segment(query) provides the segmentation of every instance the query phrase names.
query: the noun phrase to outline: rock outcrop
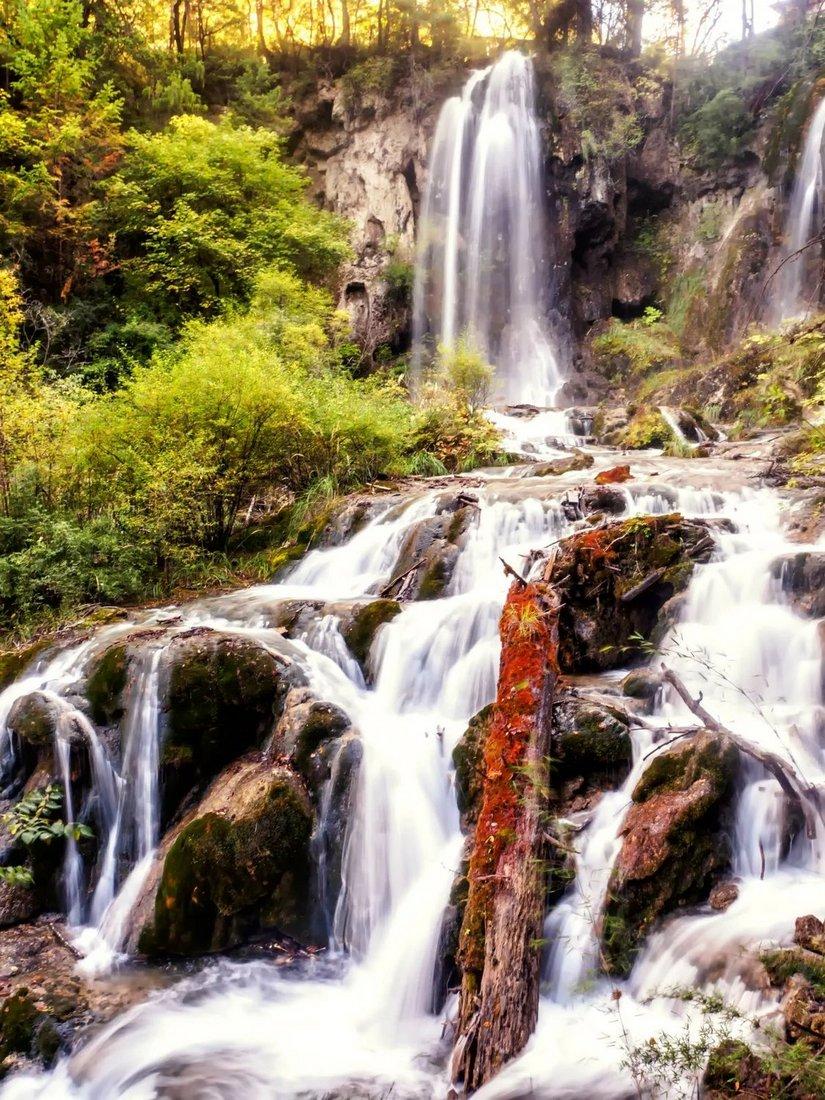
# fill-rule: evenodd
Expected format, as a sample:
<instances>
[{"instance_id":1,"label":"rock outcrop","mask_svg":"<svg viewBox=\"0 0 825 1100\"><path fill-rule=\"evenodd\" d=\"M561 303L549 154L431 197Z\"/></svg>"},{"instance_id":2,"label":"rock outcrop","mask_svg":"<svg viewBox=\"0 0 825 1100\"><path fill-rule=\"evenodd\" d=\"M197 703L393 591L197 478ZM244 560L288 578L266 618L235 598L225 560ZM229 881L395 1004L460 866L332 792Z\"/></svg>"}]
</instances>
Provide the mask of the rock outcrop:
<instances>
[{"instance_id":1,"label":"rock outcrop","mask_svg":"<svg viewBox=\"0 0 825 1100\"><path fill-rule=\"evenodd\" d=\"M148 955L193 955L225 949L243 942L248 936L274 925L283 933L304 939L310 926L310 842L313 815L307 791L291 770L276 766L258 753L235 762L217 778L196 811L165 839L160 858L138 908L139 924L135 937L139 951Z\"/></svg>"},{"instance_id":2,"label":"rock outcrop","mask_svg":"<svg viewBox=\"0 0 825 1100\"><path fill-rule=\"evenodd\" d=\"M563 541L545 569L545 577L561 595L559 663L563 672L578 673L602 671L638 662L644 655L643 641L651 637L663 607L675 595L686 588L696 563L708 560L715 543L706 524L676 514L658 517L636 517L581 532Z\"/></svg>"},{"instance_id":3,"label":"rock outcrop","mask_svg":"<svg viewBox=\"0 0 825 1100\"><path fill-rule=\"evenodd\" d=\"M632 792L633 803L621 829L622 845L610 879L601 932L604 963L612 974L627 974L641 942L660 919L681 906L706 900L713 885L728 869L729 849L725 834L729 799L738 758L737 750L723 737L705 730L669 748L654 757Z\"/></svg>"}]
</instances>

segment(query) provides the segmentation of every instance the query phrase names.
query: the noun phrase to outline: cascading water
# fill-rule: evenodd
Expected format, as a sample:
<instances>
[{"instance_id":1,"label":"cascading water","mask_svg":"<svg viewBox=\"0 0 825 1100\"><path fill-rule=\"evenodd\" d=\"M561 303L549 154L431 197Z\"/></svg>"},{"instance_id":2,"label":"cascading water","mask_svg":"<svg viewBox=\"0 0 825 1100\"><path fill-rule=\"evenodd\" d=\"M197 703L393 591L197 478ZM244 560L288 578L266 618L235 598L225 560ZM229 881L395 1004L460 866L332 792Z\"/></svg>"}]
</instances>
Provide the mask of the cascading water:
<instances>
[{"instance_id":1,"label":"cascading water","mask_svg":"<svg viewBox=\"0 0 825 1100\"><path fill-rule=\"evenodd\" d=\"M370 656L371 685L345 645L337 614L323 613L294 642L313 693L347 712L362 752L347 827L337 896L326 895L325 834L329 787L320 800L315 838L319 901L330 931L330 950L285 972L266 963L217 962L115 1020L44 1077L27 1073L4 1082L5 1099L108 1100L157 1096L270 1097L442 1097L447 1090L443 1015L434 1010L434 978L443 916L461 856L462 839L451 779L451 752L468 719L495 696L499 654L498 621L507 585L499 558L519 568L522 554L553 544L572 528L559 498L583 479L543 481L497 471L471 483L478 506L462 544L449 587L439 599L409 604L378 632ZM740 895L727 912L681 915L649 939L626 982L607 984L598 974L597 928L632 787L656 749L654 729L634 730L634 768L621 790L605 793L576 843L576 880L547 919L546 983L536 1034L524 1054L479 1093L480 1097L626 1097L635 1091L624 1063L628 1044L680 1029L692 1017L670 993L676 985L713 989L749 1013L770 1013L774 1002L747 984L741 957L760 941L788 939L796 916L820 906L822 837L784 845L775 781L753 762L741 768L733 842ZM549 404L560 379L539 293L547 262L532 246L542 239L538 149L530 62L512 53L469 80L462 96L446 104L435 139L416 292L417 331L449 345L465 331L494 359L504 399ZM308 554L286 581L200 602L173 614L147 613L143 626L163 625L133 671L123 727L123 760L111 760L94 727L67 699L95 643L55 656L0 694L0 729L8 771L15 763L6 723L14 701L32 691L50 692L88 745L100 853L93 883L76 847L67 845L64 881L69 918L93 926L77 938L92 972L117 952L158 839L158 771L162 650L177 633L201 626L250 637L273 650L283 643L269 616L278 601L345 601L381 592L411 526L437 513L439 489L387 504L342 545ZM678 627L664 645L668 660L711 710L745 739L787 757L812 786L823 780L821 662L815 627L788 608L770 564L786 547L771 495L713 490L719 471L705 468L694 488L639 481L623 488L625 512L728 517L737 533L720 528L718 560L696 571ZM70 730L63 723L56 744L70 814L85 812L71 794ZM661 698L651 724L685 721L684 708L672 697ZM517 436L539 455L549 429L543 421ZM655 468L667 480L669 459L656 459Z\"/></svg>"},{"instance_id":2,"label":"cascading water","mask_svg":"<svg viewBox=\"0 0 825 1100\"><path fill-rule=\"evenodd\" d=\"M825 98L819 104L809 123L799 164L796 173L785 223L782 265L777 272L771 292L771 319L775 324L804 318L816 305L821 287L816 268L821 262L821 246L810 242L825 229L825 148Z\"/></svg>"},{"instance_id":3,"label":"cascading water","mask_svg":"<svg viewBox=\"0 0 825 1100\"><path fill-rule=\"evenodd\" d=\"M442 109L430 153L430 172L422 211L414 299L414 339L420 368L426 346L452 348L463 337L495 366L494 402L527 402L542 406L552 405L563 378L558 353L547 322L549 267L543 199L540 140L535 112L532 62L521 54L511 50L489 68L471 75L460 96L449 99Z\"/></svg>"}]
</instances>

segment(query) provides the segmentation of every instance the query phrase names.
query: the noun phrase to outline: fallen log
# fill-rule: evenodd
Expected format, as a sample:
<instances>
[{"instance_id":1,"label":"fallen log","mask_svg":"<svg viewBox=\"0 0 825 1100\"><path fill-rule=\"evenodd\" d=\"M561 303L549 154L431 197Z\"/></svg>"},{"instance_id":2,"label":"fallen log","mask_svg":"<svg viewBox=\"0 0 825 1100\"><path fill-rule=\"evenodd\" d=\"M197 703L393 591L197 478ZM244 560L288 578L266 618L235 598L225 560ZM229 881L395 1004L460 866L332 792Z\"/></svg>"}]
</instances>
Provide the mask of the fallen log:
<instances>
[{"instance_id":1,"label":"fallen log","mask_svg":"<svg viewBox=\"0 0 825 1100\"><path fill-rule=\"evenodd\" d=\"M703 706L701 700L693 697L684 683L677 674L662 665L663 680L671 685L691 712L698 718L704 727L728 738L739 751L760 763L773 775L788 798L799 807L805 822L807 838L812 839L816 836L817 820L824 820L821 808L819 793L815 788L805 784L802 779L786 760L778 755L756 747L717 721Z\"/></svg>"},{"instance_id":2,"label":"fallen log","mask_svg":"<svg viewBox=\"0 0 825 1100\"><path fill-rule=\"evenodd\" d=\"M454 1082L461 1082L469 1093L479 1088L524 1048L534 1029L538 1013L541 941L546 891L544 807L547 795L553 698L558 674L558 597L545 583L527 583L519 576L510 589L500 623L502 647L498 689L484 751L484 774L482 800L468 872L469 889L459 942L458 959L462 974L457 1039L451 1067Z\"/></svg>"}]
</instances>

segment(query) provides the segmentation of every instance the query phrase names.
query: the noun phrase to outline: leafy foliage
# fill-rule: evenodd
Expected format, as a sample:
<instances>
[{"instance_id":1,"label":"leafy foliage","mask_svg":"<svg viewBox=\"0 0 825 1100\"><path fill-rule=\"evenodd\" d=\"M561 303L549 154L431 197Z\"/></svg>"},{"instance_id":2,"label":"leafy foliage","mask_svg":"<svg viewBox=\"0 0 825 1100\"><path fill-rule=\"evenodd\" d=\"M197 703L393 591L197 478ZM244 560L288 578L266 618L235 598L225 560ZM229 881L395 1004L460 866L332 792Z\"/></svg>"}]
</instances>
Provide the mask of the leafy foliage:
<instances>
[{"instance_id":1,"label":"leafy foliage","mask_svg":"<svg viewBox=\"0 0 825 1100\"><path fill-rule=\"evenodd\" d=\"M40 844L49 844L56 839L70 838L77 840L93 836L91 829L83 823L67 823L56 816L63 802L63 791L57 784L50 784L45 787L32 790L19 799L3 817L3 821L12 839L27 847ZM17 866L0 867L0 880L14 886L31 886L33 881L32 873L27 867Z\"/></svg>"}]
</instances>

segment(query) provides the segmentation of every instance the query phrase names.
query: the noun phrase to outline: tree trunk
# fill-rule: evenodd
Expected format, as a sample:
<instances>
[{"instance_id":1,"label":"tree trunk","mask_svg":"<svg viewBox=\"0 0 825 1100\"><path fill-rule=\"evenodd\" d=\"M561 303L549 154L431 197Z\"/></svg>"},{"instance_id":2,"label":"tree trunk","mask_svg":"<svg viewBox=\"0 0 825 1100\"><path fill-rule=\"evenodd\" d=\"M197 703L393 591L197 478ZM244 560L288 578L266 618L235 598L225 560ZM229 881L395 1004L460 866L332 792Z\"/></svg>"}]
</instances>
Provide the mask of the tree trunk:
<instances>
[{"instance_id":1,"label":"tree trunk","mask_svg":"<svg viewBox=\"0 0 825 1100\"><path fill-rule=\"evenodd\" d=\"M462 973L458 1033L452 1064L452 1075L471 1092L482 1086L524 1048L535 1026L538 1013L541 942L546 892L544 817L547 796L552 707L557 676L558 602L548 585L516 581L510 589L500 623L502 648L497 697L485 746L483 795L468 872L469 892L460 935L459 962Z\"/></svg>"},{"instance_id":2,"label":"tree trunk","mask_svg":"<svg viewBox=\"0 0 825 1100\"><path fill-rule=\"evenodd\" d=\"M172 0L170 11L170 46L180 57L184 51L184 29L181 18L181 11L183 0Z\"/></svg>"},{"instance_id":3,"label":"tree trunk","mask_svg":"<svg viewBox=\"0 0 825 1100\"><path fill-rule=\"evenodd\" d=\"M631 57L639 57L642 49L642 34L645 4L643 0L626 0L626 44Z\"/></svg>"},{"instance_id":4,"label":"tree trunk","mask_svg":"<svg viewBox=\"0 0 825 1100\"><path fill-rule=\"evenodd\" d=\"M576 0L576 36L578 40L586 44L592 42L593 32L593 23L592 0Z\"/></svg>"},{"instance_id":5,"label":"tree trunk","mask_svg":"<svg viewBox=\"0 0 825 1100\"><path fill-rule=\"evenodd\" d=\"M265 58L269 56L269 51L266 43L264 31L264 4L263 0L255 0L255 15L256 35L257 51L259 55Z\"/></svg>"}]
</instances>

